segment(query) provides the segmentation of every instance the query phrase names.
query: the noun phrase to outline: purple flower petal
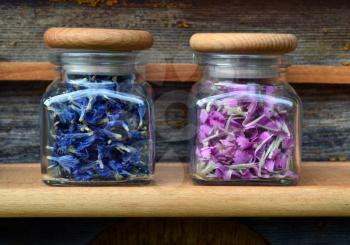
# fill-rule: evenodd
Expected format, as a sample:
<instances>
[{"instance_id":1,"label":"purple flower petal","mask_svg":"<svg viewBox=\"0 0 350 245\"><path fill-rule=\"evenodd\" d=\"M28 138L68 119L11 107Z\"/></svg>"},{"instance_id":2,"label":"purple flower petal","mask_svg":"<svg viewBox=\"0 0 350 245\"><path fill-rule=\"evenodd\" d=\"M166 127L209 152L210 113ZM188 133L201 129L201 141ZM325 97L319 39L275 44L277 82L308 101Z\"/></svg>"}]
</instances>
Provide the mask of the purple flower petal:
<instances>
[{"instance_id":1,"label":"purple flower petal","mask_svg":"<svg viewBox=\"0 0 350 245\"><path fill-rule=\"evenodd\" d=\"M243 127L242 123L238 122L238 120L233 119L231 120L229 125L235 128L240 128L238 129L242 128L243 128Z\"/></svg>"},{"instance_id":2,"label":"purple flower petal","mask_svg":"<svg viewBox=\"0 0 350 245\"><path fill-rule=\"evenodd\" d=\"M281 153L277 155L275 159L275 166L276 170L282 170L286 169L288 161L288 156L285 154Z\"/></svg>"},{"instance_id":3,"label":"purple flower petal","mask_svg":"<svg viewBox=\"0 0 350 245\"><path fill-rule=\"evenodd\" d=\"M232 169L228 169L224 172L223 176L223 180L228 181L226 180L230 180L232 175L233 171Z\"/></svg>"},{"instance_id":4,"label":"purple flower petal","mask_svg":"<svg viewBox=\"0 0 350 245\"><path fill-rule=\"evenodd\" d=\"M258 142L260 142L258 143L263 142L271 138L273 135L272 133L268 131L264 131L263 134L262 132L258 138Z\"/></svg>"},{"instance_id":5,"label":"purple flower petal","mask_svg":"<svg viewBox=\"0 0 350 245\"><path fill-rule=\"evenodd\" d=\"M277 155L281 154L281 151L279 149L275 149L272 153L270 158L273 159L275 159Z\"/></svg>"},{"instance_id":6,"label":"purple flower petal","mask_svg":"<svg viewBox=\"0 0 350 245\"><path fill-rule=\"evenodd\" d=\"M200 149L200 152L199 153L201 158L208 160L209 160L212 154L212 147L208 147Z\"/></svg>"},{"instance_id":7,"label":"purple flower petal","mask_svg":"<svg viewBox=\"0 0 350 245\"><path fill-rule=\"evenodd\" d=\"M271 118L274 114L273 107L271 106L265 106L263 110L263 114L267 117L265 118Z\"/></svg>"},{"instance_id":8,"label":"purple flower petal","mask_svg":"<svg viewBox=\"0 0 350 245\"><path fill-rule=\"evenodd\" d=\"M247 163L253 159L253 155L251 151L243 150L237 150L234 154L233 159L235 164L238 164Z\"/></svg>"},{"instance_id":9,"label":"purple flower petal","mask_svg":"<svg viewBox=\"0 0 350 245\"><path fill-rule=\"evenodd\" d=\"M249 119L248 117L244 120L242 124L246 129L251 128L257 127L255 126L265 117L264 115L260 115L259 117L254 119L254 120Z\"/></svg>"},{"instance_id":10,"label":"purple flower petal","mask_svg":"<svg viewBox=\"0 0 350 245\"><path fill-rule=\"evenodd\" d=\"M275 162L274 160L267 160L264 166L264 170L265 169L269 172L273 172L274 168Z\"/></svg>"},{"instance_id":11,"label":"purple flower petal","mask_svg":"<svg viewBox=\"0 0 350 245\"><path fill-rule=\"evenodd\" d=\"M205 124L203 124L202 126L201 124L198 135L199 140L202 140L208 137L212 129L213 128Z\"/></svg>"},{"instance_id":12,"label":"purple flower petal","mask_svg":"<svg viewBox=\"0 0 350 245\"><path fill-rule=\"evenodd\" d=\"M266 146L264 145L255 153L255 157L260 160L264 155L265 154Z\"/></svg>"},{"instance_id":13,"label":"purple flower petal","mask_svg":"<svg viewBox=\"0 0 350 245\"><path fill-rule=\"evenodd\" d=\"M252 101L248 107L247 116L247 118L252 118L254 116L257 109L258 103L254 101L253 103Z\"/></svg>"},{"instance_id":14,"label":"purple flower petal","mask_svg":"<svg viewBox=\"0 0 350 245\"><path fill-rule=\"evenodd\" d=\"M270 95L276 92L277 91L277 87L275 86L266 86L265 90L268 95Z\"/></svg>"},{"instance_id":15,"label":"purple flower petal","mask_svg":"<svg viewBox=\"0 0 350 245\"><path fill-rule=\"evenodd\" d=\"M229 136L224 139L220 140L220 143L225 147L234 147L236 144L235 145L236 139L231 136Z\"/></svg>"},{"instance_id":16,"label":"purple flower petal","mask_svg":"<svg viewBox=\"0 0 350 245\"><path fill-rule=\"evenodd\" d=\"M235 178L246 179L267 178L284 178L287 172L291 171L290 175L291 177L294 171L289 170L289 163L293 157L295 144L293 126L293 120L290 108L276 99L275 95L277 88L276 86L265 86L260 89L256 86L245 84L231 84L220 81L220 89L225 92L230 93L234 93L234 97L221 98L209 105L207 104L200 108L199 119L200 125L198 133L198 150L196 150L196 154L200 161L207 165L210 162L216 166L208 175L210 177L216 176L216 178L223 180L231 180ZM256 90L257 88L263 97L257 97ZM234 166L241 164L249 164L249 168L242 166ZM210 140L201 141L209 138Z\"/></svg>"},{"instance_id":17,"label":"purple flower petal","mask_svg":"<svg viewBox=\"0 0 350 245\"><path fill-rule=\"evenodd\" d=\"M277 131L281 130L281 125L276 121L272 122L274 121L271 121L267 123L263 126L267 126L266 127L271 129L275 131Z\"/></svg>"},{"instance_id":18,"label":"purple flower petal","mask_svg":"<svg viewBox=\"0 0 350 245\"><path fill-rule=\"evenodd\" d=\"M244 170L242 175L241 178L244 179L253 179L257 178L257 176L251 173L250 170L251 169L247 169L245 170Z\"/></svg>"},{"instance_id":19,"label":"purple flower petal","mask_svg":"<svg viewBox=\"0 0 350 245\"><path fill-rule=\"evenodd\" d=\"M205 123L208 118L209 115L208 114L206 110L205 109L201 109L200 114L200 122L201 124Z\"/></svg>"},{"instance_id":20,"label":"purple flower petal","mask_svg":"<svg viewBox=\"0 0 350 245\"><path fill-rule=\"evenodd\" d=\"M221 165L223 164L217 163L215 165L216 169L215 170L215 174L218 178L222 178L225 171L225 166Z\"/></svg>"},{"instance_id":21,"label":"purple flower petal","mask_svg":"<svg viewBox=\"0 0 350 245\"><path fill-rule=\"evenodd\" d=\"M287 138L282 141L282 148L287 149L293 148L294 146L294 141L292 137L288 138Z\"/></svg>"},{"instance_id":22,"label":"purple flower petal","mask_svg":"<svg viewBox=\"0 0 350 245\"><path fill-rule=\"evenodd\" d=\"M234 107L238 106L238 102L237 99L229 98L227 99L225 99L221 101L221 105L222 104L226 106Z\"/></svg>"},{"instance_id":23,"label":"purple flower petal","mask_svg":"<svg viewBox=\"0 0 350 245\"><path fill-rule=\"evenodd\" d=\"M252 142L251 144L250 140L243 136L239 136L237 139L237 143L239 147L239 149L244 150L252 146Z\"/></svg>"},{"instance_id":24,"label":"purple flower petal","mask_svg":"<svg viewBox=\"0 0 350 245\"><path fill-rule=\"evenodd\" d=\"M257 127L251 127L253 128L246 129L244 130L244 134L246 138L247 138L252 142L256 141L259 135L259 132Z\"/></svg>"},{"instance_id":25,"label":"purple flower petal","mask_svg":"<svg viewBox=\"0 0 350 245\"><path fill-rule=\"evenodd\" d=\"M286 178L287 177L294 179L298 179L299 177L297 174L290 170L287 170L286 174Z\"/></svg>"},{"instance_id":26,"label":"purple flower petal","mask_svg":"<svg viewBox=\"0 0 350 245\"><path fill-rule=\"evenodd\" d=\"M220 168L216 168L214 173L216 177L216 178L221 179L223 179L224 172L225 171Z\"/></svg>"},{"instance_id":27,"label":"purple flower petal","mask_svg":"<svg viewBox=\"0 0 350 245\"><path fill-rule=\"evenodd\" d=\"M224 127L225 123L225 117L221 113L216 111L212 111L211 113L210 111L209 118L209 125L213 126Z\"/></svg>"}]
</instances>

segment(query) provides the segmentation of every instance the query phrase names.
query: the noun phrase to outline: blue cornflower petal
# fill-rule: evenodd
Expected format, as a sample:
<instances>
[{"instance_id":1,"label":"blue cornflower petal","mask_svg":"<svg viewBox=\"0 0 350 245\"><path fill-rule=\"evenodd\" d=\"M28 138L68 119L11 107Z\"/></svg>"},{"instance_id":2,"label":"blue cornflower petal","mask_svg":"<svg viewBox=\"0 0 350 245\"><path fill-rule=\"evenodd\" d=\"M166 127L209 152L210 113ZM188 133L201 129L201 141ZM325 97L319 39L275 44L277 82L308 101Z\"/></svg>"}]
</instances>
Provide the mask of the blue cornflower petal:
<instances>
[{"instance_id":1,"label":"blue cornflower petal","mask_svg":"<svg viewBox=\"0 0 350 245\"><path fill-rule=\"evenodd\" d=\"M86 137L86 138L81 140L78 145L77 150L80 151L84 150L93 144L96 139L95 135L90 135L92 136Z\"/></svg>"},{"instance_id":2,"label":"blue cornflower petal","mask_svg":"<svg viewBox=\"0 0 350 245\"><path fill-rule=\"evenodd\" d=\"M128 134L131 139L135 141L143 140L147 138L146 137L142 135L140 131L134 130L130 131L129 130Z\"/></svg>"},{"instance_id":3,"label":"blue cornflower petal","mask_svg":"<svg viewBox=\"0 0 350 245\"><path fill-rule=\"evenodd\" d=\"M143 146L148 143L145 139L149 136L144 133L144 124L146 113L146 105L142 103L140 99L136 100L131 99L126 93L135 92L133 82L135 76L121 76L115 77L100 75L95 76L75 75L70 77L67 84L68 92L55 98L51 97L45 104L50 112L49 119L55 126L51 128L52 142L50 146L54 155L48 158L50 165L62 168L62 177L69 178L79 181L85 181L103 179L114 179L118 180L132 176L143 176L149 174L149 167L140 160L144 157ZM108 91L120 91L121 96L114 96L115 93L108 93ZM98 89L102 89L100 95Z\"/></svg>"},{"instance_id":4,"label":"blue cornflower petal","mask_svg":"<svg viewBox=\"0 0 350 245\"><path fill-rule=\"evenodd\" d=\"M70 155L64 155L66 156L54 157L48 157L48 160L56 162L57 164L63 168L69 173L71 173L72 169L75 169L79 163L79 160L76 158Z\"/></svg>"},{"instance_id":5,"label":"blue cornflower petal","mask_svg":"<svg viewBox=\"0 0 350 245\"><path fill-rule=\"evenodd\" d=\"M66 124L68 124L77 120L78 118L78 114L70 107L65 108L61 109L60 113L57 114L59 119L59 123Z\"/></svg>"},{"instance_id":6,"label":"blue cornflower petal","mask_svg":"<svg viewBox=\"0 0 350 245\"><path fill-rule=\"evenodd\" d=\"M114 173L115 175L114 171L113 171L106 166L102 167L104 168L97 167L96 170L97 174L101 177L107 179L114 178Z\"/></svg>"},{"instance_id":7,"label":"blue cornflower petal","mask_svg":"<svg viewBox=\"0 0 350 245\"><path fill-rule=\"evenodd\" d=\"M145 112L146 110L144 105L143 104L139 104L138 108L138 112L141 119L142 118L145 116Z\"/></svg>"}]
</instances>

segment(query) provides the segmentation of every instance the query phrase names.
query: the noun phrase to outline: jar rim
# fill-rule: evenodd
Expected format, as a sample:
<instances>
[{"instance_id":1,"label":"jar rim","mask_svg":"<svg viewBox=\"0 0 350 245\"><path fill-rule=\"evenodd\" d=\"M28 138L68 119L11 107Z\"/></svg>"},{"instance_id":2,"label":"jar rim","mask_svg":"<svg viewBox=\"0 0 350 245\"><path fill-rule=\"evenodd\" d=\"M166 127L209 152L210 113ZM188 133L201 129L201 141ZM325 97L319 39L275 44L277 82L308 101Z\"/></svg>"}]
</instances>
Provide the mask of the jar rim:
<instances>
[{"instance_id":1,"label":"jar rim","mask_svg":"<svg viewBox=\"0 0 350 245\"><path fill-rule=\"evenodd\" d=\"M198 64L203 65L231 66L266 66L277 65L275 66L287 65L289 62L289 56L285 55L267 54L242 54L220 53L198 52L194 52L194 60L196 60Z\"/></svg>"},{"instance_id":2,"label":"jar rim","mask_svg":"<svg viewBox=\"0 0 350 245\"><path fill-rule=\"evenodd\" d=\"M50 54L50 61L67 72L73 74L87 74L92 73L111 74L115 73L122 74L128 74L133 73L136 67L142 67L142 65L146 63L146 58L143 52L133 51L116 51L118 52L110 51L82 50L58 50L55 52Z\"/></svg>"},{"instance_id":3,"label":"jar rim","mask_svg":"<svg viewBox=\"0 0 350 245\"><path fill-rule=\"evenodd\" d=\"M127 51L115 52L107 51L85 50L57 50L56 52L50 53L49 57L51 62L56 65L72 64L77 65L113 65L132 64L140 63L140 59L136 59L141 56L141 52Z\"/></svg>"},{"instance_id":4,"label":"jar rim","mask_svg":"<svg viewBox=\"0 0 350 245\"><path fill-rule=\"evenodd\" d=\"M216 77L231 78L250 78L254 79L259 78L271 78L279 76L280 72L289 65L289 56L272 54L242 54L220 53L213 53L195 52L193 58L199 65L204 67L207 72L212 76Z\"/></svg>"}]
</instances>

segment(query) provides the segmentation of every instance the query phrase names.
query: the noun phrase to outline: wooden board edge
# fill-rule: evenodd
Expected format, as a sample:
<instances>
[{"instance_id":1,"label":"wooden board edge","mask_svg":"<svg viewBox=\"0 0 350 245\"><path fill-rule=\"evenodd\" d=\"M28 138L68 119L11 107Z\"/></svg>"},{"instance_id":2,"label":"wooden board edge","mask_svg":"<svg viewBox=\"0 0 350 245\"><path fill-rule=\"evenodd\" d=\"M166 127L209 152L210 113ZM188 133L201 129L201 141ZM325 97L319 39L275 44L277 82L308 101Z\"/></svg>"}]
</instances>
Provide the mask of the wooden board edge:
<instances>
[{"instance_id":1,"label":"wooden board edge","mask_svg":"<svg viewBox=\"0 0 350 245\"><path fill-rule=\"evenodd\" d=\"M54 65L48 62L0 62L0 81L51 81L55 78L56 74L55 75Z\"/></svg>"},{"instance_id":2,"label":"wooden board edge","mask_svg":"<svg viewBox=\"0 0 350 245\"><path fill-rule=\"evenodd\" d=\"M319 65L293 65L288 68L287 75L287 80L289 83L308 84L350 84L350 66L341 66Z\"/></svg>"},{"instance_id":3,"label":"wooden board edge","mask_svg":"<svg viewBox=\"0 0 350 245\"><path fill-rule=\"evenodd\" d=\"M250 186L234 187L192 186L188 187L181 185L185 182L172 183L169 177L173 178L177 168L181 171L184 163L169 164L165 163L157 163L168 167L161 172L163 180L170 181L171 185L154 186L147 187L147 190L142 187L134 187L131 193L129 187L73 187L69 188L57 187L49 187L37 184L39 176L40 164L10 164L6 166L0 166L0 173L9 178L0 188L1 204L0 217L149 217L317 217L325 217L332 216L337 217L350 216L349 204L350 200L350 184L342 185L342 181L335 177L343 174L345 179L350 170L349 162L307 162L306 165L310 165L308 178L318 178L323 172L322 182L328 178L339 182L340 185L323 184L318 186L309 181L308 185L297 187L262 187ZM339 167L337 171L329 171L331 163ZM212 199L202 193L212 195ZM143 205L137 205L140 201ZM28 179L22 178L27 175ZM13 184L10 179L15 180ZM136 192L135 196L130 194ZM147 195L152 195L151 199Z\"/></svg>"},{"instance_id":4,"label":"wooden board edge","mask_svg":"<svg viewBox=\"0 0 350 245\"><path fill-rule=\"evenodd\" d=\"M287 82L295 84L350 84L350 66L313 65L293 65L288 68L287 75ZM53 81L56 75L54 69L54 65L47 62L0 62L0 81ZM200 70L197 65L193 64L148 64L145 68L145 76L147 81L152 82L194 82L200 80Z\"/></svg>"}]
</instances>

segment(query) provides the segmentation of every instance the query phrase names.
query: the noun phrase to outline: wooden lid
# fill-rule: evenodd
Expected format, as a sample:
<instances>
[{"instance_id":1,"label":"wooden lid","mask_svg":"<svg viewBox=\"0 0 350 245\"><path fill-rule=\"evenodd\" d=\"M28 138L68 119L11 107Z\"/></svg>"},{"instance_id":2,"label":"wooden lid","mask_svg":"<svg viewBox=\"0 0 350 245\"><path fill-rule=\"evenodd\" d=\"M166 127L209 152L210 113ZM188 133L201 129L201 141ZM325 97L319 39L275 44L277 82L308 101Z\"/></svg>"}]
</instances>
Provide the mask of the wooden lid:
<instances>
[{"instance_id":1,"label":"wooden lid","mask_svg":"<svg viewBox=\"0 0 350 245\"><path fill-rule=\"evenodd\" d=\"M190 40L190 45L193 50L201 52L233 53L245 53L249 54L260 53L265 53L278 54L287 53L293 51L297 46L297 38L292 34L285 34L263 33L197 33L192 36Z\"/></svg>"},{"instance_id":2,"label":"wooden lid","mask_svg":"<svg viewBox=\"0 0 350 245\"><path fill-rule=\"evenodd\" d=\"M152 34L146 31L136 30L106 29L85 28L49 28L44 35L44 41L48 46L53 48L76 49L90 49L103 50L120 51L143 50L152 47L153 41Z\"/></svg>"}]
</instances>

